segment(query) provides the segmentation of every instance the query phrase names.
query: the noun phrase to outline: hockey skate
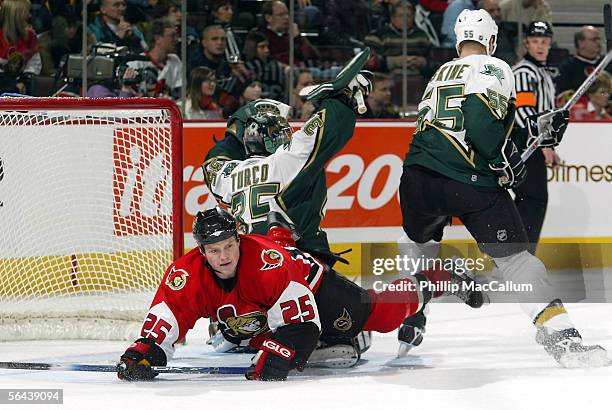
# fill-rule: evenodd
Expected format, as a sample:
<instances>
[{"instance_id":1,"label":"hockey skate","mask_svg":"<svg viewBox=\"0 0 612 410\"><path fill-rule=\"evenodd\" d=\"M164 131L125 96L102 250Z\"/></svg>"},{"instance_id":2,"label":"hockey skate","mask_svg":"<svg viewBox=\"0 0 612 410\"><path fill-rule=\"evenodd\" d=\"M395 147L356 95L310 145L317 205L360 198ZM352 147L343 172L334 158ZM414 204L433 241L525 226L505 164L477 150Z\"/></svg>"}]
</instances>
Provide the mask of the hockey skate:
<instances>
[{"instance_id":1,"label":"hockey skate","mask_svg":"<svg viewBox=\"0 0 612 410\"><path fill-rule=\"evenodd\" d=\"M554 358L558 363L567 368L579 368L608 366L610 363L605 349L598 345L583 345L581 336L575 328L564 329L559 331L555 331L543 326L538 329L536 336L536 342L544 346L545 351Z\"/></svg>"},{"instance_id":2,"label":"hockey skate","mask_svg":"<svg viewBox=\"0 0 612 410\"><path fill-rule=\"evenodd\" d=\"M479 308L484 305L489 304L490 300L487 294L474 288L475 280L468 275L459 275L451 271L451 287L459 289L448 293L448 294L452 294L464 302L464 303L473 308Z\"/></svg>"},{"instance_id":3,"label":"hockey skate","mask_svg":"<svg viewBox=\"0 0 612 410\"><path fill-rule=\"evenodd\" d=\"M422 310L411 316L406 318L400 327L398 333L398 340L400 344L397 356L399 358L406 356L411 349L420 345L423 339L423 334L425 333L426 317Z\"/></svg>"}]
</instances>

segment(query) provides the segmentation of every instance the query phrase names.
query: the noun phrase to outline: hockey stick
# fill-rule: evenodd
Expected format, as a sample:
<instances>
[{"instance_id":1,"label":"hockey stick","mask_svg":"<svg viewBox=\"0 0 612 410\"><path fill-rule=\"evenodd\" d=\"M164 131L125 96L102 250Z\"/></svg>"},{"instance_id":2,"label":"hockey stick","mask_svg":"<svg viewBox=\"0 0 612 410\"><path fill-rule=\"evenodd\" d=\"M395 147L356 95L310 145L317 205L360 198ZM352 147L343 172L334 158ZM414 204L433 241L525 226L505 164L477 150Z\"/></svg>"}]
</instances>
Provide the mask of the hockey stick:
<instances>
[{"instance_id":1,"label":"hockey stick","mask_svg":"<svg viewBox=\"0 0 612 410\"><path fill-rule=\"evenodd\" d=\"M22 362L0 362L0 368L4 369L23 370L38 370L61 371L99 372L109 372L113 373L117 372L117 365L100 365L78 364L58 364L44 363ZM153 366L152 370L159 373L192 374L212 374L217 375L221 374L230 375L244 375L249 367L208 367L186 366Z\"/></svg>"},{"instance_id":2,"label":"hockey stick","mask_svg":"<svg viewBox=\"0 0 612 410\"><path fill-rule=\"evenodd\" d=\"M608 51L602 60L580 86L568 101L564 105L561 109L555 110L538 117L538 129L548 129L554 115L562 111L571 109L579 99L583 96L599 74L605 69L612 59L612 25L611 8L610 4L604 4L604 22ZM529 145L521 155L521 159L525 162L540 145L547 135L547 132L541 132L539 136Z\"/></svg>"}]
</instances>

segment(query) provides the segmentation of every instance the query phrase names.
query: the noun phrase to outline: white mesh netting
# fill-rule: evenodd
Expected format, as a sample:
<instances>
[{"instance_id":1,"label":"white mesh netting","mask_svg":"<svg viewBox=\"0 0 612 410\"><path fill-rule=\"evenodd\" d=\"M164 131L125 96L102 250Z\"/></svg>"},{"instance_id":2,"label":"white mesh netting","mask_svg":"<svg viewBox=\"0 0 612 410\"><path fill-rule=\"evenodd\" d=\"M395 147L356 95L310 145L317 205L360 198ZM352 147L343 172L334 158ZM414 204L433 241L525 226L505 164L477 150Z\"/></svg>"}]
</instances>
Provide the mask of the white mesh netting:
<instances>
[{"instance_id":1,"label":"white mesh netting","mask_svg":"<svg viewBox=\"0 0 612 410\"><path fill-rule=\"evenodd\" d=\"M82 338L105 339L134 339L165 269L173 259L173 234L172 123L171 112L163 109L75 110L57 109L21 112L0 111L0 340Z\"/></svg>"}]
</instances>

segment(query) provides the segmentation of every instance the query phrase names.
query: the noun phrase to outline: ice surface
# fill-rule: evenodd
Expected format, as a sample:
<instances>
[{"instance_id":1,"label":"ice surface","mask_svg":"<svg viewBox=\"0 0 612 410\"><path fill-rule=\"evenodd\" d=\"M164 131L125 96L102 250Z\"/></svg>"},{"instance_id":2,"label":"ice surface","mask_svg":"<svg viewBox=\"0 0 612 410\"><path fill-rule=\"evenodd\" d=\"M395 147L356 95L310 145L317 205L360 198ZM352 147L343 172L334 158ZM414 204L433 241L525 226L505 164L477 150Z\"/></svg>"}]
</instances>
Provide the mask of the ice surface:
<instances>
[{"instance_id":1,"label":"ice surface","mask_svg":"<svg viewBox=\"0 0 612 410\"><path fill-rule=\"evenodd\" d=\"M541 410L584 409L611 409L609 389L612 385L612 367L596 369L562 369L533 341L535 330L517 304L494 304L475 310L456 304L432 304L424 343L404 359L395 359L397 348L396 334L375 335L372 347L364 356L364 363L349 371L310 370L285 382L249 382L238 376L162 375L152 382L130 383L119 381L113 373L0 370L0 388L64 388L64 405L60 408L85 410L135 408L148 409L221 409L225 408L274 409L468 409L472 410L533 409ZM0 344L0 361L37 361L61 363L113 364L127 345L121 342L55 341L25 341ZM612 350L612 304L570 304L567 308L586 342ZM251 355L213 354L204 343L205 323L199 323L188 338L188 345L178 347L173 365L208 365L247 366Z\"/></svg>"}]
</instances>

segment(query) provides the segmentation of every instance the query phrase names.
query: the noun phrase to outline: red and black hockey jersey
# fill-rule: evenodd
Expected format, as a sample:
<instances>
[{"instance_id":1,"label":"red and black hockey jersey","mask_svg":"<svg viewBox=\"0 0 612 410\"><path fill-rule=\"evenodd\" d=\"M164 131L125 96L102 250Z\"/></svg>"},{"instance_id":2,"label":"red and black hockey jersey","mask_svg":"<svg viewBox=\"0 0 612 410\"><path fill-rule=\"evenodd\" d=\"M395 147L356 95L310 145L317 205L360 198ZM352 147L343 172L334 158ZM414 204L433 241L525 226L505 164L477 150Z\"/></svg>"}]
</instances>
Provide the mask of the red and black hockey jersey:
<instances>
[{"instance_id":1,"label":"red and black hockey jersey","mask_svg":"<svg viewBox=\"0 0 612 410\"><path fill-rule=\"evenodd\" d=\"M199 318L209 318L218 322L227 340L250 340L251 346L257 348L270 332L274 332L277 328L295 323L312 322L322 329L314 296L324 272L324 267L308 254L291 247L283 248L266 236L256 235L240 235L240 255L235 282L230 291L224 290L214 274L207 265L205 256L196 248L177 260L168 268L158 289L142 327L141 336L153 339L164 351L168 359L172 357L175 342L183 338Z\"/></svg>"}]
</instances>

